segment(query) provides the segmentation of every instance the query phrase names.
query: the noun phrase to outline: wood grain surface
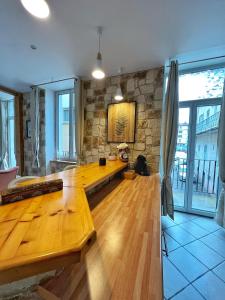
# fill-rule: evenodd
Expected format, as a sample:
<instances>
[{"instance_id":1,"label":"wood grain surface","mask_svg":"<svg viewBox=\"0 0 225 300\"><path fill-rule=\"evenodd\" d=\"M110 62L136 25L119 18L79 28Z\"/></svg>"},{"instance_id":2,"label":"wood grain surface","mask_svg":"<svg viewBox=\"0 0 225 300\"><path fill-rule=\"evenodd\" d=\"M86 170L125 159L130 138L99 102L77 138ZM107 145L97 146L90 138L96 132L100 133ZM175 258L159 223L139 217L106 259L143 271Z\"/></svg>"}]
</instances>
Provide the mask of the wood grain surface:
<instances>
[{"instance_id":1,"label":"wood grain surface","mask_svg":"<svg viewBox=\"0 0 225 300\"><path fill-rule=\"evenodd\" d=\"M41 287L56 299L69 300L83 299L94 300L106 300L110 299L121 300L162 300L162 274L161 251L161 230L160 219L161 215L160 202L160 184L158 175L154 175L150 177L144 177L138 176L133 180L123 180L113 186L113 182L88 198L90 207L93 207L92 212L94 222L97 235L97 239L86 255L84 262L68 268L58 276ZM47 300L52 298L44 297Z\"/></svg>"},{"instance_id":2,"label":"wood grain surface","mask_svg":"<svg viewBox=\"0 0 225 300\"><path fill-rule=\"evenodd\" d=\"M39 196L0 207L0 283L5 283L47 270L46 268L50 270L62 265L63 259L69 258L70 263L79 261L82 254L82 250L88 241L95 236L95 231L92 218L86 197L85 190L99 183L127 166L125 164L117 160L116 162L111 162L105 167L100 167L96 164L92 164L30 181L30 183L44 182L47 179L53 179L62 178L65 184L63 190L49 194Z\"/></svg>"}]
</instances>

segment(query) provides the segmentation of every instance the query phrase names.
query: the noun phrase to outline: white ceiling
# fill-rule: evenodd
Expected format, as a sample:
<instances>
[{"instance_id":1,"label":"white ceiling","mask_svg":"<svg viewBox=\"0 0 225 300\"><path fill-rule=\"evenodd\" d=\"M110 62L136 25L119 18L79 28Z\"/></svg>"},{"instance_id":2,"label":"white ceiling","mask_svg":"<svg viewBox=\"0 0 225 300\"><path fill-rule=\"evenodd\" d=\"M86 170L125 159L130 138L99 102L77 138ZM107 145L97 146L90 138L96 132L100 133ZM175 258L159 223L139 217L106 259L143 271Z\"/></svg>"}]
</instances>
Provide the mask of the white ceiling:
<instances>
[{"instance_id":1,"label":"white ceiling","mask_svg":"<svg viewBox=\"0 0 225 300\"><path fill-rule=\"evenodd\" d=\"M33 17L25 11L19 0L0 0L0 84L22 91L29 90L29 85L73 76L89 76L94 63L97 49L97 36L95 27L103 25L102 47L104 66L107 75L115 75L119 67L123 67L125 72L131 72L161 65L170 57L174 57L183 53L194 53L204 49L208 49L225 45L225 0L88 0L48 0L51 12L51 16L46 20L40 20ZM38 49L34 51L29 48L31 44L36 45Z\"/></svg>"}]
</instances>

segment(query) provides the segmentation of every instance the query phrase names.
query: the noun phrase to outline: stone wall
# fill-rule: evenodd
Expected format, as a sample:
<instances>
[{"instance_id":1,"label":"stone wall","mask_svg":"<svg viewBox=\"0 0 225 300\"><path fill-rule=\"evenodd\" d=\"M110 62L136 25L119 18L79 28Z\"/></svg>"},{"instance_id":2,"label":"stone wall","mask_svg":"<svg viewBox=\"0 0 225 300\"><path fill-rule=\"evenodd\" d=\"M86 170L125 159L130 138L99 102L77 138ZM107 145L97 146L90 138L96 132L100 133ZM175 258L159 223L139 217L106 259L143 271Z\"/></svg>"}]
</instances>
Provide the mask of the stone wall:
<instances>
[{"instance_id":1,"label":"stone wall","mask_svg":"<svg viewBox=\"0 0 225 300\"><path fill-rule=\"evenodd\" d=\"M46 175L46 166L45 143L45 94L44 90L41 90L40 95L39 109L40 119L40 128L39 133L40 149L39 156L40 164L40 168L33 168L32 166L33 160L34 154L33 156L32 145L32 139L26 137L26 121L31 119L34 116L31 116L31 94L27 93L23 95L23 112L24 144L24 174L22 175L31 176L41 176Z\"/></svg>"},{"instance_id":2,"label":"stone wall","mask_svg":"<svg viewBox=\"0 0 225 300\"><path fill-rule=\"evenodd\" d=\"M129 160L132 164L138 155L142 153L146 157L152 172L158 172L159 169L161 114L163 91L163 68L158 68L145 71L107 78L102 81L93 80L85 82L84 86L85 112L84 150L84 158L87 163L97 161L100 156L108 156L110 152L117 152L116 147L119 144L107 143L107 104L114 102L113 99L117 86L118 82L120 82L125 101L137 101L136 124L135 143L129 144L130 151Z\"/></svg>"}]
</instances>

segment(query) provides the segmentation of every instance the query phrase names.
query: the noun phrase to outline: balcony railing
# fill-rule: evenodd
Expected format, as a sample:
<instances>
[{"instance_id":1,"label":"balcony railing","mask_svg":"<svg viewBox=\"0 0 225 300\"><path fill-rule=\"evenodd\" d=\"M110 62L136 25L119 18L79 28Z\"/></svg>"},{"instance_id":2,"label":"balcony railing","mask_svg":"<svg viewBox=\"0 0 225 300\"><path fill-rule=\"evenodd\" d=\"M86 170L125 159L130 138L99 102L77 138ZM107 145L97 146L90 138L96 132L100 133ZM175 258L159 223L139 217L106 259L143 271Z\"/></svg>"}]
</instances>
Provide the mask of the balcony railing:
<instances>
[{"instance_id":1,"label":"balcony railing","mask_svg":"<svg viewBox=\"0 0 225 300\"><path fill-rule=\"evenodd\" d=\"M218 125L220 113L219 111L214 114L206 119L198 123L197 122L196 131L197 134L205 132L212 129L218 128Z\"/></svg>"},{"instance_id":2,"label":"balcony railing","mask_svg":"<svg viewBox=\"0 0 225 300\"><path fill-rule=\"evenodd\" d=\"M193 186L193 192L211 194L218 195L219 184L218 167L218 162L215 160L207 160L195 159L194 162ZM173 189L177 190L184 191L186 187L187 175L188 168L186 159L176 158L174 164L172 171L171 178Z\"/></svg>"}]
</instances>

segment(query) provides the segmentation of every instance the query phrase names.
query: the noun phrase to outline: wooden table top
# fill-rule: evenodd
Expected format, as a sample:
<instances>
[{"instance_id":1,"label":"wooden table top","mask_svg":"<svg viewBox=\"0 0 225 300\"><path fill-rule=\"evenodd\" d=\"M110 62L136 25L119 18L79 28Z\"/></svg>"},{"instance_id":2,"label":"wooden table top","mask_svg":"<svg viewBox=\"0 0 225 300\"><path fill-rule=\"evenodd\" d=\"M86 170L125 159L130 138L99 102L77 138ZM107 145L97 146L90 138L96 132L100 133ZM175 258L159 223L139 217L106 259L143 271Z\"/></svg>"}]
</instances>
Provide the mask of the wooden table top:
<instances>
[{"instance_id":1,"label":"wooden table top","mask_svg":"<svg viewBox=\"0 0 225 300\"><path fill-rule=\"evenodd\" d=\"M127 163L124 163L119 160L114 161L107 161L106 166L99 166L98 162L92 163L74 168L69 170L64 171L52 174L28 181L26 183L22 183L19 185L26 185L30 183L36 183L48 180L55 179L63 179L63 187L74 187L78 188L78 187L82 188L87 191L97 185L101 182L123 169L127 166Z\"/></svg>"},{"instance_id":2,"label":"wooden table top","mask_svg":"<svg viewBox=\"0 0 225 300\"><path fill-rule=\"evenodd\" d=\"M92 218L86 197L85 191L119 171L126 167L126 164L119 161L107 162L106 166L100 167L95 163L43 177L30 181L30 183L38 182L50 179L62 178L64 183L64 189L60 191L32 198L11 204L0 206L0 274L4 271L22 266L45 261L53 258L80 251L95 232ZM0 282L4 281L3 276L0 275Z\"/></svg>"}]
</instances>

